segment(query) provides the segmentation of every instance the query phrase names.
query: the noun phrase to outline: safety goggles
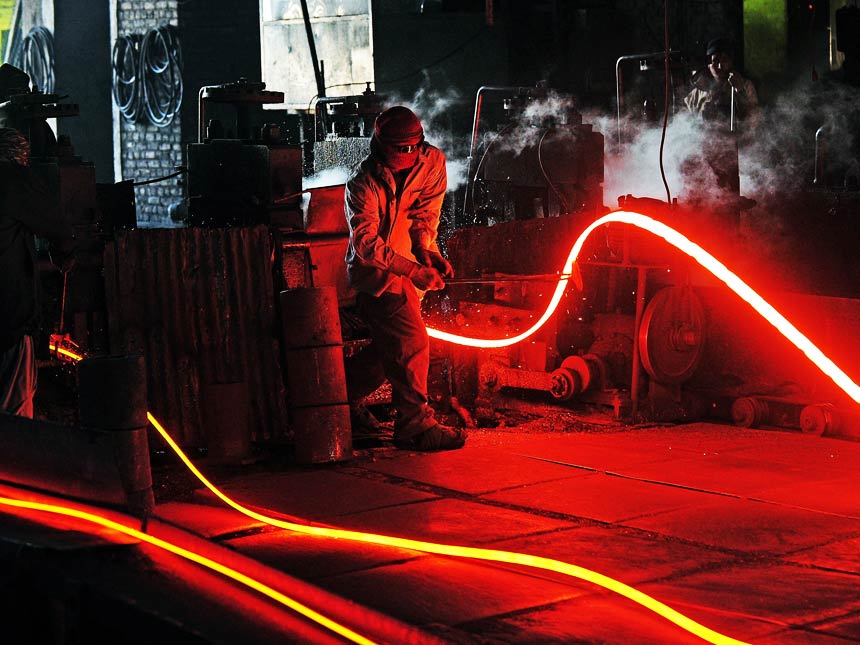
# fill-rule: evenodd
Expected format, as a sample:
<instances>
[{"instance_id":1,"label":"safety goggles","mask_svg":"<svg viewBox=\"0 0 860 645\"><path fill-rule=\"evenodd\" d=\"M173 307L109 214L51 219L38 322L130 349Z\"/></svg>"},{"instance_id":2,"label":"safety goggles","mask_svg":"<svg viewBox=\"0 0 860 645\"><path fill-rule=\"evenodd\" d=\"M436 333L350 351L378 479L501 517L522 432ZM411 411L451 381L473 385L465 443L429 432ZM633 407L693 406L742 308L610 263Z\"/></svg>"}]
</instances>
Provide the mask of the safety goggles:
<instances>
[{"instance_id":1,"label":"safety goggles","mask_svg":"<svg viewBox=\"0 0 860 645\"><path fill-rule=\"evenodd\" d=\"M423 135L420 140L416 144L399 145L385 144L385 147L390 151L394 153L405 154L410 154L416 152L419 148L421 144L424 140Z\"/></svg>"},{"instance_id":2,"label":"safety goggles","mask_svg":"<svg viewBox=\"0 0 860 645\"><path fill-rule=\"evenodd\" d=\"M390 146L391 150L398 153L405 154L416 152L420 144L409 144L411 145L394 146Z\"/></svg>"}]
</instances>

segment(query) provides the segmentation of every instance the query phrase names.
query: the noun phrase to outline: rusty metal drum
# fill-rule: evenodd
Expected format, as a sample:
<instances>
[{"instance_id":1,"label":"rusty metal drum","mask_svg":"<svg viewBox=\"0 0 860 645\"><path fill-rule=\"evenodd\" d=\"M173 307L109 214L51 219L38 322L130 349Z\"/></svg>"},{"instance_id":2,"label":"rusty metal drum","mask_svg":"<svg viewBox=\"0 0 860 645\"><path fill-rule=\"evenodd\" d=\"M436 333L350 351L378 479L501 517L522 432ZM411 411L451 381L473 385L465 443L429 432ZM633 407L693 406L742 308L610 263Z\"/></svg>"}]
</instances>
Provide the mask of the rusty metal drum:
<instances>
[{"instance_id":1,"label":"rusty metal drum","mask_svg":"<svg viewBox=\"0 0 860 645\"><path fill-rule=\"evenodd\" d=\"M337 293L336 287L289 289L280 293L281 314L290 425L294 434L296 459L301 463L322 463L349 459L352 455L352 441Z\"/></svg>"}]
</instances>

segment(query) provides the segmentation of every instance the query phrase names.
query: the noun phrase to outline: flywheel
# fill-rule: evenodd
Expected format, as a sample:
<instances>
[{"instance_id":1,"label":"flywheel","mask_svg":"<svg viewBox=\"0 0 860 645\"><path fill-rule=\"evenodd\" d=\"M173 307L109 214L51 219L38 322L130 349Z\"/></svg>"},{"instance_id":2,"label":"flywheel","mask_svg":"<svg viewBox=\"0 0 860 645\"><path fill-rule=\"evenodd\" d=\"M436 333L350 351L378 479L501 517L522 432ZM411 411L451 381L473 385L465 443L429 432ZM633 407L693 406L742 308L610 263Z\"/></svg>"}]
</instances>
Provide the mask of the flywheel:
<instances>
[{"instance_id":1,"label":"flywheel","mask_svg":"<svg viewBox=\"0 0 860 645\"><path fill-rule=\"evenodd\" d=\"M703 352L705 337L705 318L700 299L690 287L667 287L656 293L645 309L638 332L638 340L641 363L651 378L662 384L679 384L689 379L698 367Z\"/></svg>"}]
</instances>

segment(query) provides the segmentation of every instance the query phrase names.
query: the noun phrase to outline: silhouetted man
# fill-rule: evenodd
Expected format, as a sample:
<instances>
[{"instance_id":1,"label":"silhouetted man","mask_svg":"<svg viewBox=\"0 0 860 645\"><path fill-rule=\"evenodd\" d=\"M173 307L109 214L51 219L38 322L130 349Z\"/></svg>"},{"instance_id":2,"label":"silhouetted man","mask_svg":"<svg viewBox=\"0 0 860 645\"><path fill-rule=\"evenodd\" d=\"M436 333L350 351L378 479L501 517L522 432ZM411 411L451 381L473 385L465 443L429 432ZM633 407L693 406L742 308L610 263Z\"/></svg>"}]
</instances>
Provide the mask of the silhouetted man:
<instances>
[{"instance_id":1,"label":"silhouetted man","mask_svg":"<svg viewBox=\"0 0 860 645\"><path fill-rule=\"evenodd\" d=\"M38 299L38 278L35 262L35 235L55 241L66 240L68 251L74 234L70 226L61 219L55 197L46 192L31 174L29 167L29 143L18 131L10 128L0 128L0 313L0 411L33 418L33 398L36 388L36 371L33 337L38 328L40 320L40 307Z\"/></svg>"}]
</instances>

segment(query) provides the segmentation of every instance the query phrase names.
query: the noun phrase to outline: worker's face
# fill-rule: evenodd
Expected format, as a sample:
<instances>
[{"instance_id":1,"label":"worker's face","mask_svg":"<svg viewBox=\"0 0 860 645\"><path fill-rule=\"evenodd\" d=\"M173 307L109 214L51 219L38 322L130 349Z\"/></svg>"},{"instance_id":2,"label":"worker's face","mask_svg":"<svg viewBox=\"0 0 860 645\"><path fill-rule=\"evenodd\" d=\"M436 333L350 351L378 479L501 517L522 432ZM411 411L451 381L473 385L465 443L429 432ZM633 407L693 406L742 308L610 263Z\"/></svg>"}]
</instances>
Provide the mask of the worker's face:
<instances>
[{"instance_id":1,"label":"worker's face","mask_svg":"<svg viewBox=\"0 0 860 645\"><path fill-rule=\"evenodd\" d=\"M715 80L720 81L726 81L730 72L733 70L733 61L730 55L724 52L718 52L711 55L709 66L710 73Z\"/></svg>"},{"instance_id":2,"label":"worker's face","mask_svg":"<svg viewBox=\"0 0 860 645\"><path fill-rule=\"evenodd\" d=\"M399 146L381 145L380 150L383 162L392 171L397 172L411 168L416 164L418 157L418 150L420 143L413 145L405 145Z\"/></svg>"}]
</instances>

